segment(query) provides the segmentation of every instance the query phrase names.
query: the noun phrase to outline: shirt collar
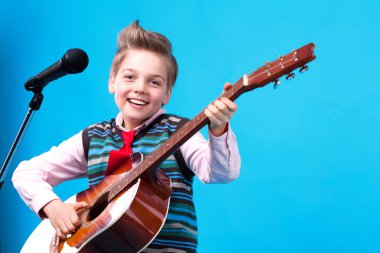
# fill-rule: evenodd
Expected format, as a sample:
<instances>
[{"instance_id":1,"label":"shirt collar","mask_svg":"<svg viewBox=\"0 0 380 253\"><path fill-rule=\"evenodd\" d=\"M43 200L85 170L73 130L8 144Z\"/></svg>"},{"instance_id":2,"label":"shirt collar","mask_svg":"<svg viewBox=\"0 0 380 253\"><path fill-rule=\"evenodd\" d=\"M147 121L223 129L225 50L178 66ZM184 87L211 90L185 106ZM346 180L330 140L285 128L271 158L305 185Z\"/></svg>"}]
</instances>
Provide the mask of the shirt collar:
<instances>
[{"instance_id":1,"label":"shirt collar","mask_svg":"<svg viewBox=\"0 0 380 253\"><path fill-rule=\"evenodd\" d=\"M122 114L123 113L119 112L116 118L116 125L120 130L125 131L129 131L133 130L137 132L136 133L140 131L142 129L148 125L160 115L166 112L164 108L161 107L157 113L155 114L150 118L144 122L144 123L133 129L126 129L126 128L122 126L123 122L123 119Z\"/></svg>"}]
</instances>

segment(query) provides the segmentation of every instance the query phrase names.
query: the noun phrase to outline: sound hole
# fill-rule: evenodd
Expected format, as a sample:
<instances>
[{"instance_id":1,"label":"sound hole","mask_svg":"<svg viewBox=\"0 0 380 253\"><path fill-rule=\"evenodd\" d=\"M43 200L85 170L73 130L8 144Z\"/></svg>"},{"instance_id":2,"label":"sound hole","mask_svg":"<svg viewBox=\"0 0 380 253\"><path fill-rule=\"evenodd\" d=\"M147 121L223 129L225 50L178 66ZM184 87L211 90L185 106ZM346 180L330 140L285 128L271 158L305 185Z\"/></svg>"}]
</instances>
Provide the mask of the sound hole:
<instances>
[{"instance_id":1,"label":"sound hole","mask_svg":"<svg viewBox=\"0 0 380 253\"><path fill-rule=\"evenodd\" d=\"M88 221L91 221L98 217L105 209L108 205L108 198L109 192L106 192L98 198L98 199L93 206L89 212L88 217Z\"/></svg>"}]
</instances>

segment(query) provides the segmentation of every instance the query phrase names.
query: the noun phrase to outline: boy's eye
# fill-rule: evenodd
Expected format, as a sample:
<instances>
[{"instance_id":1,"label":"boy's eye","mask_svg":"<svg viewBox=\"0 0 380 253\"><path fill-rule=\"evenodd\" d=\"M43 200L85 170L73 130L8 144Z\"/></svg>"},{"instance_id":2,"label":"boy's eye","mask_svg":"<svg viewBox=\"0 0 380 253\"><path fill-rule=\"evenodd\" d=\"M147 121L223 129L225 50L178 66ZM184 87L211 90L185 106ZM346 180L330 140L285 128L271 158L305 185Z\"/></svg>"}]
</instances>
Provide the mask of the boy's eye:
<instances>
[{"instance_id":1,"label":"boy's eye","mask_svg":"<svg viewBox=\"0 0 380 253\"><path fill-rule=\"evenodd\" d=\"M161 85L160 82L156 81L157 80L152 80L151 83L153 86L157 87Z\"/></svg>"},{"instance_id":2,"label":"boy's eye","mask_svg":"<svg viewBox=\"0 0 380 253\"><path fill-rule=\"evenodd\" d=\"M133 80L133 75L125 75L124 78L128 80Z\"/></svg>"}]
</instances>

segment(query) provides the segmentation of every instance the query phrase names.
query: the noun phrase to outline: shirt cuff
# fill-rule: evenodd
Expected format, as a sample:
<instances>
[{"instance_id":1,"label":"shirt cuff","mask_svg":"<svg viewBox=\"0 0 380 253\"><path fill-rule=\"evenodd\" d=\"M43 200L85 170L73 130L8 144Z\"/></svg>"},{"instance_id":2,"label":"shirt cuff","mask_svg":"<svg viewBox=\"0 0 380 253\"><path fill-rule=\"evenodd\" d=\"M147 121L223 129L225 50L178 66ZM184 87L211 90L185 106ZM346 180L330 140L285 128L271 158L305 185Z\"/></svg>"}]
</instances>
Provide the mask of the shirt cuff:
<instances>
[{"instance_id":1,"label":"shirt cuff","mask_svg":"<svg viewBox=\"0 0 380 253\"><path fill-rule=\"evenodd\" d=\"M212 143L210 144L216 143L220 145L221 144L224 142L226 147L228 147L228 142L227 142L229 135L230 131L231 133L231 128L229 122L227 126L227 131L221 135L219 136L215 136L210 132L212 131L208 131L209 135L208 133L209 141Z\"/></svg>"}]
</instances>

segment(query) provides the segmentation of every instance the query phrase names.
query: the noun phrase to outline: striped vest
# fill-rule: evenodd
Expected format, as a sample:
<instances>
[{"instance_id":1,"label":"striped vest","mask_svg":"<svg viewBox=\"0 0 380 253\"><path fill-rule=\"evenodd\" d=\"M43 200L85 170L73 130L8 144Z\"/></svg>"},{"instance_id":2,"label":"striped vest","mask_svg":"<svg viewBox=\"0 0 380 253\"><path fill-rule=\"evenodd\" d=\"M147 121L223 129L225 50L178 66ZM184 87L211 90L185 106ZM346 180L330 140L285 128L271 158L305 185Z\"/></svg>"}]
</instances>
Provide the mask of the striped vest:
<instances>
[{"instance_id":1,"label":"striped vest","mask_svg":"<svg viewBox=\"0 0 380 253\"><path fill-rule=\"evenodd\" d=\"M160 165L160 169L165 172L171 180L171 186L173 190L169 207L167 218L163 227L157 236L147 248L142 252L196 252L197 242L197 228L196 215L193 200L193 172L187 167L179 150L178 150ZM115 120L113 118L111 121L93 125L83 131L83 144L88 165L88 171L89 187L98 183L104 178L104 174L107 167L110 151L118 149L124 145L120 130L116 126ZM165 141L181 126L188 120L173 115L163 114L142 130L136 135L132 145L133 152L140 152L145 155L149 154L153 151Z\"/></svg>"}]
</instances>

